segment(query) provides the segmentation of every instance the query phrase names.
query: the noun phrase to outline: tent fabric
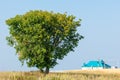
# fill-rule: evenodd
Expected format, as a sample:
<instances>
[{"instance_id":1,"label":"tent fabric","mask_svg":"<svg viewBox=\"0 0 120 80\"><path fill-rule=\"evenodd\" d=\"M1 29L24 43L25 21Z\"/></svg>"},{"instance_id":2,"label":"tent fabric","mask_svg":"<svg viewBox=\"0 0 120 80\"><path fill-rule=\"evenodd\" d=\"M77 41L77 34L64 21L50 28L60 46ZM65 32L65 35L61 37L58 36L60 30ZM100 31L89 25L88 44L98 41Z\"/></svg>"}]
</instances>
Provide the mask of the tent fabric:
<instances>
[{"instance_id":1,"label":"tent fabric","mask_svg":"<svg viewBox=\"0 0 120 80\"><path fill-rule=\"evenodd\" d=\"M82 67L98 67L107 68L111 68L111 66L107 64L102 60L98 61L90 61L86 64L84 63Z\"/></svg>"}]
</instances>

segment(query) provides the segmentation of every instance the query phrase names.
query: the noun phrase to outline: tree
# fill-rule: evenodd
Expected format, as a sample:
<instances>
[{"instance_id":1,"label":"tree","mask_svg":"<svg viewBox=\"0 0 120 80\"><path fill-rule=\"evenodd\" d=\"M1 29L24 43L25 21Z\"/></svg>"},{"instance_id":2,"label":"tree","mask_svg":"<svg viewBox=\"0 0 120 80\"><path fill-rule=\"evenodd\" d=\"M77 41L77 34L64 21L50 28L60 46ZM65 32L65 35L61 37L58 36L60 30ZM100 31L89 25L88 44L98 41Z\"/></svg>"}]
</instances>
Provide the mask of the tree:
<instances>
[{"instance_id":1,"label":"tree","mask_svg":"<svg viewBox=\"0 0 120 80\"><path fill-rule=\"evenodd\" d=\"M81 26L80 25L80 18L79 20L75 20L75 16L71 15L67 15L65 12L64 14L51 12L39 10L33 10L35 11L30 11L23 15L17 15L13 18L6 20L6 24L9 26L10 36L6 37L7 40L9 45L15 48L18 55L19 60L23 63L22 64L25 62L27 63L28 67L36 67L40 70L47 74L48 72L49 74L49 69L54 67L57 63L58 58L59 59L62 60L70 51L74 51L73 49L77 46L79 39L80 41L83 37L83 36L77 33L77 27Z\"/></svg>"}]
</instances>

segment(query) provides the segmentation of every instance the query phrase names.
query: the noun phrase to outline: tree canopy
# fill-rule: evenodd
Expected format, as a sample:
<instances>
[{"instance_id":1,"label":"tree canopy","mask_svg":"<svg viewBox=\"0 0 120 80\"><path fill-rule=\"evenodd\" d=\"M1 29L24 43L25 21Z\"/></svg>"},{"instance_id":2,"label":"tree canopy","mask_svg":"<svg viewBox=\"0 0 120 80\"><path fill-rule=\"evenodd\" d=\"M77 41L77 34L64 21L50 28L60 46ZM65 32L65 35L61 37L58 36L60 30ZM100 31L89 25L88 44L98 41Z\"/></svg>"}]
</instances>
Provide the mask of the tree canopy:
<instances>
[{"instance_id":1,"label":"tree canopy","mask_svg":"<svg viewBox=\"0 0 120 80\"><path fill-rule=\"evenodd\" d=\"M10 36L7 37L8 44L16 49L16 53L17 53L19 57L18 56L19 60L23 63L26 62L29 67L36 67L42 71L46 72L44 73L49 73L49 69L54 67L57 63L58 58L59 59L62 60L70 51L74 51L74 49L77 45L79 40L80 40L84 37L77 32L77 27L81 26L80 25L81 19L77 20L75 20L75 16L71 15L67 15L65 12L64 14L51 12L39 10L33 10L35 11L30 11L26 13L23 15L17 15L14 17L7 20L6 19L6 24L9 26Z\"/></svg>"}]
</instances>

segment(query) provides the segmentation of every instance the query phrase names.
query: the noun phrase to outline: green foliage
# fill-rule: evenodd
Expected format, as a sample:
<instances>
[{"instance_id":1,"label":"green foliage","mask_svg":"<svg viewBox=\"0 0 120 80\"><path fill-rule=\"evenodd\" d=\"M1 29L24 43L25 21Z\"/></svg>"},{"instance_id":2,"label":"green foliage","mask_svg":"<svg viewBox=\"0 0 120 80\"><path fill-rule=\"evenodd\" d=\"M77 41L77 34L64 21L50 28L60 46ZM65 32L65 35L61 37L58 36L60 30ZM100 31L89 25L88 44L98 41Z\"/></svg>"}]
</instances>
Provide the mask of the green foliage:
<instances>
[{"instance_id":1,"label":"green foliage","mask_svg":"<svg viewBox=\"0 0 120 80\"><path fill-rule=\"evenodd\" d=\"M75 51L73 50L77 45L79 40L83 38L84 37L77 33L77 27L81 26L80 25L80 21L82 20L75 21L75 16L71 15L67 15L65 12L65 14L42 11L34 10L36 11L30 11L23 15L17 15L13 18L6 20L6 24L11 27L9 27L10 32L10 36L8 38L7 36L8 43L9 45L14 47L16 49L16 53L19 55L19 59L23 64L25 60L27 64L30 67L36 67L42 70L46 68L46 70L49 70L49 68L53 68L57 63L57 59L62 59L71 51Z\"/></svg>"}]
</instances>

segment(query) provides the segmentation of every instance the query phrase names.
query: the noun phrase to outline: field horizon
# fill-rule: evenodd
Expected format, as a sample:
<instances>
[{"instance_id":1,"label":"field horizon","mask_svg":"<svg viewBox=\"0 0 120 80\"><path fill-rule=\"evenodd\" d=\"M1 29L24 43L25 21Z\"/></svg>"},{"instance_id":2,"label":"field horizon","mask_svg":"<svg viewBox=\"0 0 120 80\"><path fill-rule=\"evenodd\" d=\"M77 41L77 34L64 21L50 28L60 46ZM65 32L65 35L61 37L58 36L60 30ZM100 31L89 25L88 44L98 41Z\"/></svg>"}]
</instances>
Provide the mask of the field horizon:
<instances>
[{"instance_id":1,"label":"field horizon","mask_svg":"<svg viewBox=\"0 0 120 80\"><path fill-rule=\"evenodd\" d=\"M83 70L79 69L81 70L63 70L61 73L60 71L56 72L57 71L53 72L50 72L48 75L44 76L44 74L43 74L38 71L27 71L29 72L25 71L16 71L4 72L0 72L0 80L120 80L120 69L107 69L91 70Z\"/></svg>"},{"instance_id":2,"label":"field horizon","mask_svg":"<svg viewBox=\"0 0 120 80\"><path fill-rule=\"evenodd\" d=\"M100 70L100 72L111 73L120 73L120 68L112 69L113 68L109 69L86 69L84 70L80 69L68 70L63 70L63 72L81 72L85 71L90 72L97 72L95 71L99 72ZM61 71L62 71L62 70L61 69Z\"/></svg>"}]
</instances>

